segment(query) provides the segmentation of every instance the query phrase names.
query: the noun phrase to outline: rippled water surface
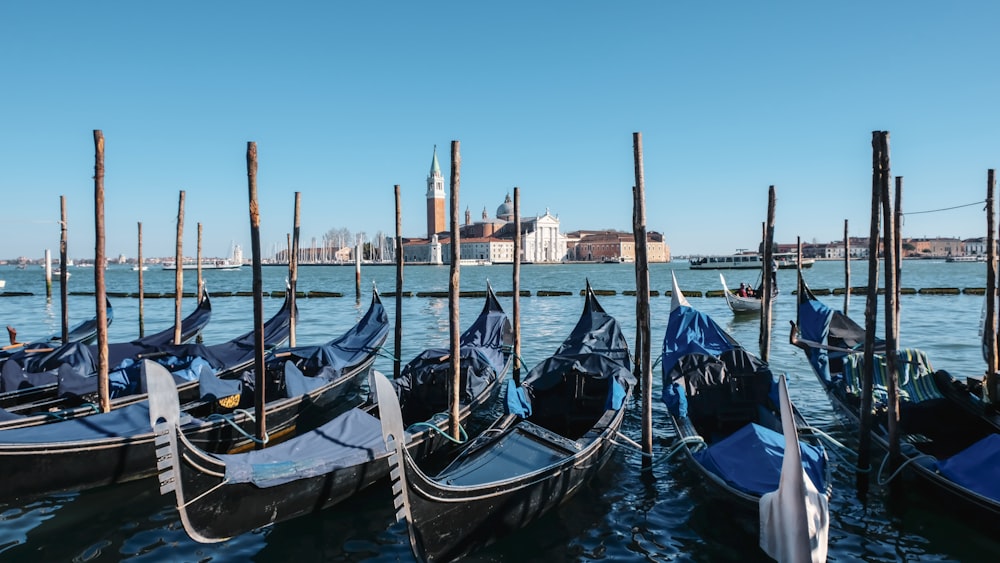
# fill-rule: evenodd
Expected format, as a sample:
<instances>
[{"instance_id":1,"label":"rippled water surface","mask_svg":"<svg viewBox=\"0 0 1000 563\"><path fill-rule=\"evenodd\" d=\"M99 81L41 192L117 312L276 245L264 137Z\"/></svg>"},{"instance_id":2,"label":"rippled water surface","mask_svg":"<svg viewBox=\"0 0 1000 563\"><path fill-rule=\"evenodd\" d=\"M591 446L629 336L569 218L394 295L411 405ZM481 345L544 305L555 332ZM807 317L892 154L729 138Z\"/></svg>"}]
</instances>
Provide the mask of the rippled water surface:
<instances>
[{"instance_id":1,"label":"rippled water surface","mask_svg":"<svg viewBox=\"0 0 1000 563\"><path fill-rule=\"evenodd\" d=\"M153 479L84 492L68 493L0 505L0 561L232 561L411 560L406 532L394 523L388 486L380 483L351 500L318 514L248 533L221 544L200 545L187 538L173 507L173 496L161 497ZM642 473L638 454L621 449L596 482L535 525L467 558L471 561L607 560L752 561L767 559L757 547L757 515L740 512L724 500L712 497L693 472L677 461L668 461ZM878 485L864 505L854 495L855 475L846 462L838 462L831 502L830 559L842 561L995 561L1000 559L1000 542L982 528L996 529L998 522L974 524L936 498L909 486L901 507L890 510ZM616 290L617 294L599 297L606 309L621 321L630 340L635 336L635 299L622 293L636 287L632 265L523 266L521 287L534 295L522 299L522 358L530 367L555 350L577 319L584 301L578 294L588 277L596 289ZM985 367L976 341L982 300L978 295L903 295L900 342L927 350L935 368L947 368L954 376L980 375ZM394 291L394 267L364 267L362 301L356 303L353 267L302 267L299 290L343 292L344 297L301 299L298 341L303 344L324 342L348 329L365 310L372 281L383 291ZM780 295L775 305L770 357L772 368L788 374L791 397L810 422L850 446L856 442L853 432L841 426L803 357L787 342L789 321L794 319L794 271L779 271ZM0 266L7 291L33 292L34 296L0 297L0 321L17 327L22 341L59 330L58 284L51 302L46 300L43 275L37 267L21 270ZM403 299L403 358L410 358L425 347L447 345L448 299L411 297ZM683 289L703 292L720 288L717 272L688 270L686 262L651 266L651 288L661 292L651 299L653 358L659 355L670 299L663 296L673 269ZM903 288L984 287L984 264L908 260L903 267ZM251 329L252 299L220 296L213 300L213 318L203 336L207 344L223 341ZM710 314L748 348L757 350L759 320L734 318L721 297L690 297L691 305ZM488 279L498 291L511 289L511 266L463 267L461 289L482 290ZM115 298L110 341L132 340L138 333L138 298ZM447 290L448 267L408 267L405 273L405 291ZM251 290L251 271L248 267L236 272L205 271L208 290L218 292ZM812 288L833 288L845 285L841 262L820 262L805 273ZM159 330L173 323L172 299L145 299L144 310L146 332ZM658 401L653 401L656 454L666 453L674 436ZM106 272L109 292L136 292L136 271L114 266ZM151 270L145 273L146 292L172 292L174 272ZM93 316L94 297L74 294L69 300L72 323ZM68 289L84 293L93 289L93 270L76 268ZM265 267L265 291L281 291L286 275L284 268ZM623 431L638 440L641 426L639 402L635 400ZM478 298L461 299L462 325L467 326L483 306ZM865 285L866 263L852 262L852 286ZM852 296L850 315L863 323L864 297ZM756 282L756 272L727 273L728 283ZM534 297L538 290L571 290L572 297ZM278 310L280 299L265 299L265 315ZM391 374L392 362L380 357L375 368ZM843 296L822 297L831 306L843 308ZM194 291L194 272L185 272L185 290ZM390 318L395 314L395 300L386 298ZM656 373L653 393L659 397L659 377ZM193 299L185 301L184 314L194 307ZM511 298L500 298L510 314Z\"/></svg>"}]
</instances>

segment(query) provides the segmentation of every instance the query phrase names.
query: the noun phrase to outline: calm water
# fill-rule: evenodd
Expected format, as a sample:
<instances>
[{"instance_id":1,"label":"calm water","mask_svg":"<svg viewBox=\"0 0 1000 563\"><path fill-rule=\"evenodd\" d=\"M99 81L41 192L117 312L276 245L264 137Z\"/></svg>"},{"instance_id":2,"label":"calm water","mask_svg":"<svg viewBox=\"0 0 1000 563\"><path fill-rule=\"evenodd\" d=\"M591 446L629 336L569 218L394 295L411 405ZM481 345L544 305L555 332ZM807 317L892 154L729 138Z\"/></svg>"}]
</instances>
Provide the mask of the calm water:
<instances>
[{"instance_id":1,"label":"calm water","mask_svg":"<svg viewBox=\"0 0 1000 563\"><path fill-rule=\"evenodd\" d=\"M230 561L411 560L405 531L393 523L389 488L383 484L320 514L249 533L221 544L200 545L187 538L172 506L173 496L161 497L153 479L88 492L59 494L25 503L0 504L0 561ZM678 560L683 561L767 560L757 547L757 517L734 512L728 504L710 496L691 470L676 462L666 462L643 474L637 454L621 450L598 481L532 527L469 558L474 561ZM854 473L841 461L835 470L835 490L831 500L830 559L842 561L996 561L1000 556L1000 542L968 524L937 500L914 491L906 496L904 507L890 515L877 485L866 506L853 495ZM588 277L595 288L616 290L619 295L599 297L604 307L622 322L628 337L635 339L635 300L620 293L636 287L631 264L580 266L523 266L521 287L526 290L573 290L572 297L522 297L522 357L530 367L556 349L580 314L583 299L577 294ZM984 366L976 340L982 297L917 295L902 297L901 342L926 349L936 368L945 368L958 377L982 374ZM341 291L346 297L300 300L299 344L319 343L346 331L366 309L373 280L382 291L394 290L394 267L365 267L362 303L355 302L353 267L304 267L300 274L299 290ZM775 306L771 367L788 374L791 396L812 424L852 445L855 437L839 425L826 398L798 350L787 343L788 321L794 319L794 271L779 271L780 296ZM16 326L23 341L58 331L60 315L57 284L52 303L46 301L42 270L0 267L0 279L7 279L7 291L31 291L36 296L0 298L0 321ZM414 298L403 298L403 358L410 358L425 347L447 345L448 299ZM670 299L662 296L673 268L683 289L704 291L719 289L718 272L688 270L686 262L651 267L651 287L662 294L651 299L653 358L659 355ZM978 263L950 264L938 261L910 261L903 265L902 287L984 287L985 267ZM213 301L213 318L203 337L211 345L250 329L251 298L221 296ZM757 349L759 321L735 319L722 298L692 298L691 305L707 312L750 349ZM497 290L511 289L511 266L463 267L462 290L482 290L489 279ZM110 341L131 340L138 332L138 299L113 299L115 320L110 330ZM411 267L406 270L405 290L446 290L448 267ZM247 268L237 272L205 271L209 291L251 290L251 271ZM843 287L841 262L820 262L806 273L812 288ZM172 299L146 299L144 308L147 333L173 323ZM107 271L108 291L136 291L136 271L113 268ZM658 401L654 401L655 449L662 454L673 436ZM146 292L170 292L174 286L173 273L152 269L145 273ZM71 322L93 316L94 297L70 296ZM93 270L76 268L70 280L70 291L93 290ZM265 290L281 291L286 273L282 268L265 268ZM483 304L479 299L461 299L462 326L471 322ZM638 440L641 426L638 400L626 420L624 431ZM853 262L852 286L865 285L866 263ZM754 272L727 274L729 285L756 281ZM854 295L850 305L851 317L863 319L864 299ZM265 314L276 312L281 300L265 299ZM375 368L391 374L392 362L380 357ZM194 291L194 272L185 272L185 291ZM843 296L823 297L830 306L843 307ZM396 313L393 297L385 302L391 318ZM500 299L510 314L511 300ZM195 306L187 300L184 315ZM659 395L659 374L653 391Z\"/></svg>"}]
</instances>

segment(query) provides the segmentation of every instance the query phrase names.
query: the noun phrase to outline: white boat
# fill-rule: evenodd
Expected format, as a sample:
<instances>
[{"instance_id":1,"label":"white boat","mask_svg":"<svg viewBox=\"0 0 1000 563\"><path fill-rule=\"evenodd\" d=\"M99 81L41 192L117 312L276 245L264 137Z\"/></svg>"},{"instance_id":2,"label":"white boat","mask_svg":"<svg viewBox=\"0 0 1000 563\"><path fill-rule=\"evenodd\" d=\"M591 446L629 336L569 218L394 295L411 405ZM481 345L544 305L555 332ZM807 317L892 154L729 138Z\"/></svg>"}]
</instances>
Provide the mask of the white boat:
<instances>
[{"instance_id":1,"label":"white boat","mask_svg":"<svg viewBox=\"0 0 1000 563\"><path fill-rule=\"evenodd\" d=\"M6 281L1 279L0 280L0 290L3 290L5 287Z\"/></svg>"},{"instance_id":2,"label":"white boat","mask_svg":"<svg viewBox=\"0 0 1000 563\"><path fill-rule=\"evenodd\" d=\"M720 278L723 288L725 297L730 308L734 313L755 312L760 312L762 305L762 299L758 297L741 296L729 290L724 277L720 272ZM777 286L772 289L772 298L777 295Z\"/></svg>"},{"instance_id":3,"label":"white boat","mask_svg":"<svg viewBox=\"0 0 1000 563\"><path fill-rule=\"evenodd\" d=\"M206 270L239 270L243 264L233 262L227 259L223 260L202 261L201 269ZM196 270L198 267L198 263L186 262L182 264L182 270ZM176 270L176 265L172 262L162 264L163 270Z\"/></svg>"},{"instance_id":4,"label":"white boat","mask_svg":"<svg viewBox=\"0 0 1000 563\"><path fill-rule=\"evenodd\" d=\"M961 256L948 256L945 261L948 262L986 262L986 256L982 255L963 255Z\"/></svg>"},{"instance_id":5,"label":"white boat","mask_svg":"<svg viewBox=\"0 0 1000 563\"><path fill-rule=\"evenodd\" d=\"M201 265L201 269L206 270L237 270L241 269L243 261L242 249L239 245L233 244L231 257L226 259L220 259L202 260ZM182 263L182 270L196 270L198 266L197 262L185 262ZM167 262L162 265L163 270L176 270L176 266L174 262Z\"/></svg>"},{"instance_id":6,"label":"white boat","mask_svg":"<svg viewBox=\"0 0 1000 563\"><path fill-rule=\"evenodd\" d=\"M728 255L713 255L690 259L690 269L755 269L760 270L762 266L762 255L755 253L739 253ZM797 257L795 253L775 253L773 257L778 269L795 269L797 264ZM810 268L816 261L812 258L802 258L802 268Z\"/></svg>"}]
</instances>

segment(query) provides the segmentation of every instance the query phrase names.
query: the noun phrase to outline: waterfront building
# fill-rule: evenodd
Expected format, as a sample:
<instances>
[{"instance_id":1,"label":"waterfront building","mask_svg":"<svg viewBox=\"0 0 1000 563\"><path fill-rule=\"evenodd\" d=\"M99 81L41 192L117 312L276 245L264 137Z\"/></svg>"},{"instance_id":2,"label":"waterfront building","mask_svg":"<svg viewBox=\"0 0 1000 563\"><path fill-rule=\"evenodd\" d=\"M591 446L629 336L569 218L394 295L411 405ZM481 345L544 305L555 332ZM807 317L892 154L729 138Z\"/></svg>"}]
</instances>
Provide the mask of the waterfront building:
<instances>
[{"instance_id":1,"label":"waterfront building","mask_svg":"<svg viewBox=\"0 0 1000 563\"><path fill-rule=\"evenodd\" d=\"M579 231L567 234L571 242L569 252L574 261L609 262L633 262L635 258L635 238L633 233L611 230ZM647 236L647 259L649 263L670 261L670 250L662 234L654 231L648 231Z\"/></svg>"},{"instance_id":2,"label":"waterfront building","mask_svg":"<svg viewBox=\"0 0 1000 563\"><path fill-rule=\"evenodd\" d=\"M513 263L514 216L512 199L509 192L492 219L484 207L479 221L473 222L470 210L465 210L465 223L459 226L461 244L460 259L496 263ZM435 149L427 182L427 239L403 239L404 261L414 263L439 264L450 263L450 246L451 236L445 227L444 185ZM527 263L558 263L567 259L567 237L560 232L560 219L546 209L545 214L521 218L521 261Z\"/></svg>"}]
</instances>

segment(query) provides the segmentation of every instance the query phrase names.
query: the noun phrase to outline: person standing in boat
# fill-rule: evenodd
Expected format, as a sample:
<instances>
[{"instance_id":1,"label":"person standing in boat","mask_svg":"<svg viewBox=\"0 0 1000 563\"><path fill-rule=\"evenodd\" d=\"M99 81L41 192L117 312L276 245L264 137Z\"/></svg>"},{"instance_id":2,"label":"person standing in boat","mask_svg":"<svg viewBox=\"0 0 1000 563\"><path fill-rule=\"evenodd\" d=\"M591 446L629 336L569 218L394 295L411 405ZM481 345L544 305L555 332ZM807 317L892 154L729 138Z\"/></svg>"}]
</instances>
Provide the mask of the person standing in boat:
<instances>
[{"instance_id":1,"label":"person standing in boat","mask_svg":"<svg viewBox=\"0 0 1000 563\"><path fill-rule=\"evenodd\" d=\"M738 292L738 296L744 298L748 297L747 287L745 282L741 282L740 285Z\"/></svg>"}]
</instances>

